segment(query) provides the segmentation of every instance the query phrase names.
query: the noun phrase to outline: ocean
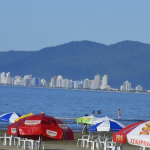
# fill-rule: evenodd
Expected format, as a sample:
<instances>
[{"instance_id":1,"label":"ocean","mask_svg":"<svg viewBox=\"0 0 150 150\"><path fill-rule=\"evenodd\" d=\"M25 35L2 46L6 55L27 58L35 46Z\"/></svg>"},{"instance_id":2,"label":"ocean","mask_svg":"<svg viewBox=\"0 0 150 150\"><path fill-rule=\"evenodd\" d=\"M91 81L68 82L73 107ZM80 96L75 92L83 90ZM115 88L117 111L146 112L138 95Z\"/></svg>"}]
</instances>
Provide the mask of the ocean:
<instances>
[{"instance_id":1,"label":"ocean","mask_svg":"<svg viewBox=\"0 0 150 150\"><path fill-rule=\"evenodd\" d=\"M136 122L139 122L145 120L150 120L149 112L150 112L149 108L150 94L131 93L111 92L94 91L78 90L61 89L41 88L26 87L6 86L0 86L0 115L11 112L15 112L21 115L27 114L31 112L35 114L38 114L43 111L46 115L53 116L60 119L66 124L74 131L82 131L83 126L76 124L76 118L82 117L86 114L91 115L94 109L95 111L94 117L104 117L106 116L112 119L114 119L122 123L126 126ZM11 123L0 122L0 129L6 129ZM121 113L121 118L122 119L118 120L118 109L125 109ZM97 114L97 110L101 110L101 114Z\"/></svg>"}]
</instances>

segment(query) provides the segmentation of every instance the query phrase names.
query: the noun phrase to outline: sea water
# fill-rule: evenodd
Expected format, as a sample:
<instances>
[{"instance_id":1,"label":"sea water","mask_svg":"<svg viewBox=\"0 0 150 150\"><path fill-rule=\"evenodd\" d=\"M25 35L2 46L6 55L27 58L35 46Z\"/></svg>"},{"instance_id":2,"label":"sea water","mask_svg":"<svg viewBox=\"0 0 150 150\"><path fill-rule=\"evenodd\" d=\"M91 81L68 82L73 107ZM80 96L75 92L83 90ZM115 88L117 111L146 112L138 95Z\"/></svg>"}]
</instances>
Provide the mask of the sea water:
<instances>
[{"instance_id":1,"label":"sea water","mask_svg":"<svg viewBox=\"0 0 150 150\"><path fill-rule=\"evenodd\" d=\"M46 115L53 116L60 119L66 124L74 131L82 131L83 126L76 124L76 118L82 117L86 114L91 115L94 109L95 112L94 117L104 117L106 116L112 119L114 119L122 123L127 126L127 125L145 120L150 120L149 112L150 112L149 102L150 100L150 94L129 93L113 92L92 91L80 90L59 89L43 88L26 87L6 86L0 86L0 115L11 112L15 112L21 115L27 114L31 112L34 114L38 114L43 111ZM10 123L0 122L0 128L6 129ZM118 120L118 109L125 109L121 113L121 118L122 119ZM101 110L101 114L97 114L97 110Z\"/></svg>"}]
</instances>

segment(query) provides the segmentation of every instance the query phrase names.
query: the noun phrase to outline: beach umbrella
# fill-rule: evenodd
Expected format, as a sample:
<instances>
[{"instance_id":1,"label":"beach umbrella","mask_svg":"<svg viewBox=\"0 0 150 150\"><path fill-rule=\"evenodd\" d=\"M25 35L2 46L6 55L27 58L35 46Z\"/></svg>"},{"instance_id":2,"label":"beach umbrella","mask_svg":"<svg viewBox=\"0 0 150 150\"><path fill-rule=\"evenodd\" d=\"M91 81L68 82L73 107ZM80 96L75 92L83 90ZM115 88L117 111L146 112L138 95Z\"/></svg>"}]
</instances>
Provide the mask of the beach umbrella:
<instances>
[{"instance_id":1,"label":"beach umbrella","mask_svg":"<svg viewBox=\"0 0 150 150\"><path fill-rule=\"evenodd\" d=\"M0 116L0 121L7 122L14 123L16 119L20 117L21 115L18 114L14 112L10 113L6 113Z\"/></svg>"},{"instance_id":2,"label":"beach umbrella","mask_svg":"<svg viewBox=\"0 0 150 150\"><path fill-rule=\"evenodd\" d=\"M140 122L132 124L117 132L113 134L113 141L116 142L122 143L126 143L126 138L128 142L128 143L133 145L145 147L150 147L150 121L142 121L144 122Z\"/></svg>"},{"instance_id":3,"label":"beach umbrella","mask_svg":"<svg viewBox=\"0 0 150 150\"><path fill-rule=\"evenodd\" d=\"M92 114L91 116L86 116L79 118L76 119L76 122L79 123L90 124L90 121L94 119L96 119L96 116L95 118Z\"/></svg>"},{"instance_id":4,"label":"beach umbrella","mask_svg":"<svg viewBox=\"0 0 150 150\"><path fill-rule=\"evenodd\" d=\"M30 114L23 115L15 120L15 122L25 117L31 116L35 114L32 113L28 113Z\"/></svg>"},{"instance_id":5,"label":"beach umbrella","mask_svg":"<svg viewBox=\"0 0 150 150\"><path fill-rule=\"evenodd\" d=\"M23 118L9 126L8 129L7 134L11 135L15 135L19 137L22 137L35 140L39 140L41 144L41 141L58 140L74 140L74 135L72 130L60 120L53 117L48 116L43 114L36 114L38 115L34 115L27 117ZM40 146L39 147L40 149Z\"/></svg>"},{"instance_id":6,"label":"beach umbrella","mask_svg":"<svg viewBox=\"0 0 150 150\"><path fill-rule=\"evenodd\" d=\"M124 128L125 126L119 122L109 118L109 119L105 121L105 120L101 122L96 124L97 125L93 125L90 129L90 131L105 131L110 132L108 131L114 132L118 131Z\"/></svg>"}]
</instances>

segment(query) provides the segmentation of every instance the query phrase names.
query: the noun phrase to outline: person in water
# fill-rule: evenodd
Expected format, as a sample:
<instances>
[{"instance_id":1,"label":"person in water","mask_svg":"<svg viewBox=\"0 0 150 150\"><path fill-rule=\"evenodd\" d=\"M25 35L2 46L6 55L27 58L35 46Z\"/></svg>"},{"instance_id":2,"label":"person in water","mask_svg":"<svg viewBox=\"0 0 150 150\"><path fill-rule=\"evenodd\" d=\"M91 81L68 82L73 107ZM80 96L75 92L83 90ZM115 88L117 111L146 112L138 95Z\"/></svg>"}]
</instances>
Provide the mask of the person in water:
<instances>
[{"instance_id":1,"label":"person in water","mask_svg":"<svg viewBox=\"0 0 150 150\"><path fill-rule=\"evenodd\" d=\"M101 111L99 109L98 114L101 114Z\"/></svg>"},{"instance_id":2,"label":"person in water","mask_svg":"<svg viewBox=\"0 0 150 150\"><path fill-rule=\"evenodd\" d=\"M95 111L93 109L93 114L95 114Z\"/></svg>"},{"instance_id":3,"label":"person in water","mask_svg":"<svg viewBox=\"0 0 150 150\"><path fill-rule=\"evenodd\" d=\"M125 109L121 110L119 108L118 113L118 119L121 119L121 111L123 111Z\"/></svg>"},{"instance_id":4,"label":"person in water","mask_svg":"<svg viewBox=\"0 0 150 150\"><path fill-rule=\"evenodd\" d=\"M84 124L83 131L82 129L82 134L84 134L84 129L86 132L87 133L88 133L87 128L87 124ZM88 116L88 114L85 114L85 116ZM82 127L82 122L81 125Z\"/></svg>"}]
</instances>

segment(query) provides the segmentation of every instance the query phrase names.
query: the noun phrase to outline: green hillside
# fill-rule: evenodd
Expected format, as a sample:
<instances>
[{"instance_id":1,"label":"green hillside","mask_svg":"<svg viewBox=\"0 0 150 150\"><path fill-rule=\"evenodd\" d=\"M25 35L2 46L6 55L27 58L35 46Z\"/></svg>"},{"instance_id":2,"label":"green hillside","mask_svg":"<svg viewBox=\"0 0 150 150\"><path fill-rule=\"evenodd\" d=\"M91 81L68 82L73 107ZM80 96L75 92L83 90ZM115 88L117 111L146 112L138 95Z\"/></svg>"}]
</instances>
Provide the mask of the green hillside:
<instances>
[{"instance_id":1,"label":"green hillside","mask_svg":"<svg viewBox=\"0 0 150 150\"><path fill-rule=\"evenodd\" d=\"M18 51L0 52L0 72L10 72L11 76L20 75L23 77L24 75L31 74L36 77L45 78L48 82L52 77L56 75L61 75L65 78L76 80L82 80L86 78L93 79L94 75L98 74L102 76L107 73L109 79L108 84L113 87L119 88L122 83L126 80L130 81L133 88L138 84L142 85L144 89L150 89L150 82L149 78L150 72L149 65L150 67L150 44L146 44L138 42L130 41L125 41L110 45L109 46L93 42L87 41L82 41L80 42L72 42L54 47L50 47L44 48L38 51L31 51L27 52L23 51Z\"/></svg>"}]
</instances>

